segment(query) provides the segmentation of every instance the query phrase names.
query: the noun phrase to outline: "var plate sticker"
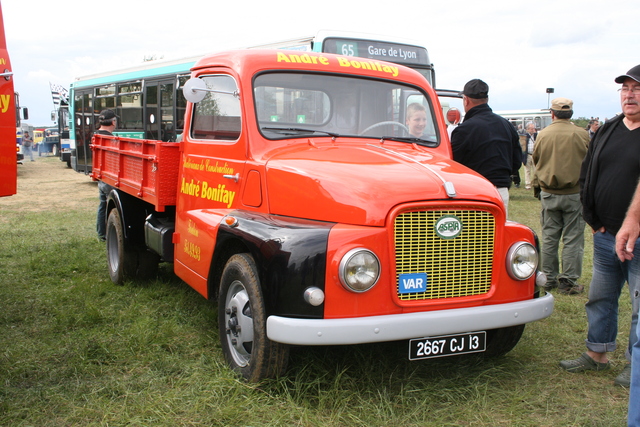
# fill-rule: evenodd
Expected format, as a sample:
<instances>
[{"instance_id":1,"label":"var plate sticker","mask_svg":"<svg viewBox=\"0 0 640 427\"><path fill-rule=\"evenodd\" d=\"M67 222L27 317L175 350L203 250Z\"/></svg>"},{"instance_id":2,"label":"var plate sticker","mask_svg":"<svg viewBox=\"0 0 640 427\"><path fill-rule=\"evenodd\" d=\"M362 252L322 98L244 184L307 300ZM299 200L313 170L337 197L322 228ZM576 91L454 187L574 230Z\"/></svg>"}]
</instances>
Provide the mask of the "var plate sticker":
<instances>
[{"instance_id":1,"label":"var plate sticker","mask_svg":"<svg viewBox=\"0 0 640 427\"><path fill-rule=\"evenodd\" d=\"M427 273L413 273L411 274L400 274L399 279L399 294L415 293L426 292L427 288Z\"/></svg>"}]
</instances>

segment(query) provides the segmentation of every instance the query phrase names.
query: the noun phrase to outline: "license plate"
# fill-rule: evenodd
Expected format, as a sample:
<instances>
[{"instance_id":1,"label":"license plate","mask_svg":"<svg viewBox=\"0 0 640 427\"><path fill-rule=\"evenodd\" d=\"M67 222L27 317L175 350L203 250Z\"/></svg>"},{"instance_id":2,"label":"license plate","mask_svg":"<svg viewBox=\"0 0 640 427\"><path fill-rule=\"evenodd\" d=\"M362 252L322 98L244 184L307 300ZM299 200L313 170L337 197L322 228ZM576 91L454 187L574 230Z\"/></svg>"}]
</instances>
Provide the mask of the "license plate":
<instances>
[{"instance_id":1,"label":"license plate","mask_svg":"<svg viewBox=\"0 0 640 427\"><path fill-rule=\"evenodd\" d=\"M413 339L409 340L409 360L416 360L471 353L482 352L486 350L486 331L451 335Z\"/></svg>"}]
</instances>

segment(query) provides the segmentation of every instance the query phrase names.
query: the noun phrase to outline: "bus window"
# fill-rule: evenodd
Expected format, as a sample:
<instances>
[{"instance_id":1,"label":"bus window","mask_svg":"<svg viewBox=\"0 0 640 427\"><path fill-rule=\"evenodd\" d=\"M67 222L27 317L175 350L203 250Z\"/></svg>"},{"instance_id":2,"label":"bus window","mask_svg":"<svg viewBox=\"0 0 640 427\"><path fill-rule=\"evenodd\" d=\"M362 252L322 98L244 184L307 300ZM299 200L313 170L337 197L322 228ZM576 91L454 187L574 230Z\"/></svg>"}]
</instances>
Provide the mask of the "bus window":
<instances>
[{"instance_id":1,"label":"bus window","mask_svg":"<svg viewBox=\"0 0 640 427\"><path fill-rule=\"evenodd\" d=\"M541 110L520 110L496 111L497 114L505 118L514 124L519 132L523 132L526 127L527 123L532 122L535 124L537 130L539 131L543 129L551 123L551 114L549 110Z\"/></svg>"},{"instance_id":2,"label":"bus window","mask_svg":"<svg viewBox=\"0 0 640 427\"><path fill-rule=\"evenodd\" d=\"M117 124L118 130L131 130L142 131L142 111L142 96L141 83L137 82L118 86L117 109L116 113L118 117Z\"/></svg>"},{"instance_id":3,"label":"bus window","mask_svg":"<svg viewBox=\"0 0 640 427\"><path fill-rule=\"evenodd\" d=\"M542 129L542 125L541 118L539 117L535 117L534 120L534 124L535 122L536 129Z\"/></svg>"},{"instance_id":4,"label":"bus window","mask_svg":"<svg viewBox=\"0 0 640 427\"><path fill-rule=\"evenodd\" d=\"M181 136L184 131L184 117L185 115L187 102L183 94L182 88L186 82L189 78L189 75L184 75L182 76L178 76L177 80L176 91L176 112L175 116L176 122L176 140L180 140Z\"/></svg>"},{"instance_id":5,"label":"bus window","mask_svg":"<svg viewBox=\"0 0 640 427\"><path fill-rule=\"evenodd\" d=\"M169 83L160 84L160 101L161 137L161 141L175 141L176 137L175 133L174 104L175 93L174 86L174 82L173 80Z\"/></svg>"},{"instance_id":6,"label":"bus window","mask_svg":"<svg viewBox=\"0 0 640 427\"><path fill-rule=\"evenodd\" d=\"M95 93L95 110L96 116L101 111L105 109L111 109L115 111L116 107L115 90L115 83L104 87L96 88Z\"/></svg>"},{"instance_id":7,"label":"bus window","mask_svg":"<svg viewBox=\"0 0 640 427\"><path fill-rule=\"evenodd\" d=\"M159 140L159 130L157 122L158 98L158 88L157 84L148 83L145 88L145 105L147 117L146 118L146 126L145 139Z\"/></svg>"}]
</instances>

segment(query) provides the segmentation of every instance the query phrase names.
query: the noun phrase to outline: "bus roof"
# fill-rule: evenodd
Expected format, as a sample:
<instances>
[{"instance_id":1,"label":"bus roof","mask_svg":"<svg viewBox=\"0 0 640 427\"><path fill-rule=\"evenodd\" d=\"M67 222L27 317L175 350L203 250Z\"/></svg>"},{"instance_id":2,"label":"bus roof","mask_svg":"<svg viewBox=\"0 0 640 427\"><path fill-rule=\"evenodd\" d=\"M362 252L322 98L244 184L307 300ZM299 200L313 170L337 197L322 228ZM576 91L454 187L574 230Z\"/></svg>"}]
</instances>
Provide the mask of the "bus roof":
<instances>
[{"instance_id":1,"label":"bus roof","mask_svg":"<svg viewBox=\"0 0 640 427\"><path fill-rule=\"evenodd\" d=\"M204 55L184 58L164 61L149 61L139 65L123 69L89 75L76 78L74 83L70 86L77 88L96 85L113 83L114 82L129 80L151 76L157 76L166 74L189 73L191 68Z\"/></svg>"},{"instance_id":2,"label":"bus roof","mask_svg":"<svg viewBox=\"0 0 640 427\"><path fill-rule=\"evenodd\" d=\"M497 114L503 116L518 116L529 115L527 116L534 115L550 115L550 109L530 109L528 110L511 110L493 111Z\"/></svg>"},{"instance_id":3,"label":"bus roof","mask_svg":"<svg viewBox=\"0 0 640 427\"><path fill-rule=\"evenodd\" d=\"M321 30L314 36L310 36L252 46L248 49L274 49L297 50L309 50L320 51L320 49L312 47L312 43L321 43L328 38L337 38L359 40L366 40L399 44L403 44L409 46L423 47L419 42L394 36L386 36L377 34L342 31L325 30Z\"/></svg>"},{"instance_id":4,"label":"bus roof","mask_svg":"<svg viewBox=\"0 0 640 427\"><path fill-rule=\"evenodd\" d=\"M311 51L311 44L315 37L304 37L300 38L291 39L283 41L264 44L260 45L250 46L249 49L277 49L294 50Z\"/></svg>"},{"instance_id":5,"label":"bus roof","mask_svg":"<svg viewBox=\"0 0 640 427\"><path fill-rule=\"evenodd\" d=\"M423 45L417 41L400 37L383 35L368 33L363 33L343 31L320 30L317 34L315 38L319 41L329 38L334 38L357 39L377 41L402 44L423 47Z\"/></svg>"}]
</instances>

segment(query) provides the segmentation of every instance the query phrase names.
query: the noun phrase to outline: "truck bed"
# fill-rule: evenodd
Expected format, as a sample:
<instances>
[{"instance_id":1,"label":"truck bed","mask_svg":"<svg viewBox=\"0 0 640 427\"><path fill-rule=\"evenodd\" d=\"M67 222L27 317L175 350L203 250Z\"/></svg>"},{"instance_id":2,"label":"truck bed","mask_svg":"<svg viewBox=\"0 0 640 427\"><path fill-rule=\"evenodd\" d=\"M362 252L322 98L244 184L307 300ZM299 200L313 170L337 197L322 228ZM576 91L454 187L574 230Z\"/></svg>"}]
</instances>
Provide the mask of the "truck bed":
<instances>
[{"instance_id":1,"label":"truck bed","mask_svg":"<svg viewBox=\"0 0 640 427\"><path fill-rule=\"evenodd\" d=\"M120 137L95 134L92 139L93 160L92 179L101 181L154 205L156 211L163 212L167 206L174 206L176 202L180 158L179 143Z\"/></svg>"}]
</instances>

